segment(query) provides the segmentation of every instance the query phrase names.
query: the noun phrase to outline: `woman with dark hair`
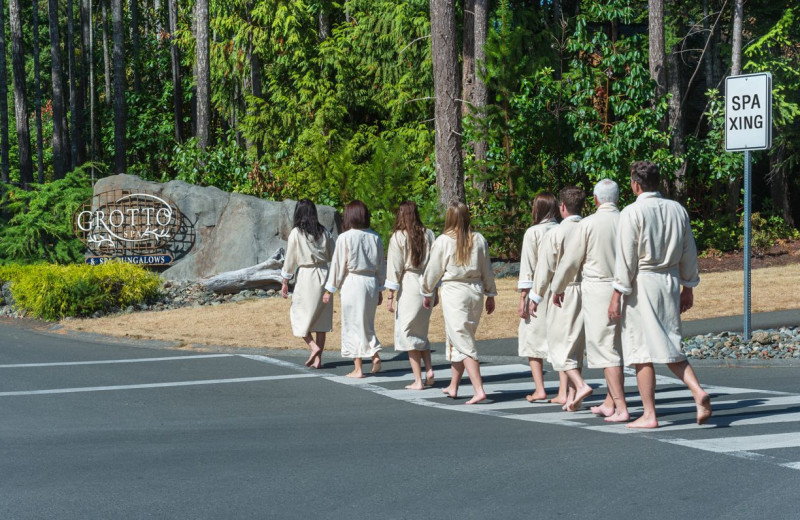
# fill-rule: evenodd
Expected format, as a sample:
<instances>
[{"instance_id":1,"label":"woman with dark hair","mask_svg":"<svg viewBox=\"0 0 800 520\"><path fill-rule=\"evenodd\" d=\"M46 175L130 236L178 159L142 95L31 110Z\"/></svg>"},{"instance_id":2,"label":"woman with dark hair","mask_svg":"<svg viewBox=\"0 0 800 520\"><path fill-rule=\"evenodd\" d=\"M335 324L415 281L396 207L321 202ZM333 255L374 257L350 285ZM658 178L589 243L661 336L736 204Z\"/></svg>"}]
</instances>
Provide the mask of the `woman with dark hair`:
<instances>
[{"instance_id":1,"label":"woman with dark hair","mask_svg":"<svg viewBox=\"0 0 800 520\"><path fill-rule=\"evenodd\" d=\"M486 394L483 387L475 342L475 333L480 320L485 297L485 309L489 315L495 310L496 287L488 251L488 244L482 235L471 231L469 210L464 203L455 202L450 204L446 214L444 231L435 241L432 247L429 261L422 278L423 307L432 308L434 292L441 279L441 300L447 338L446 357L451 363L452 376L450 384L443 392L450 397L457 398L460 381L466 367L475 395L465 404L472 404L485 400Z\"/></svg>"},{"instance_id":2,"label":"woman with dark hair","mask_svg":"<svg viewBox=\"0 0 800 520\"><path fill-rule=\"evenodd\" d=\"M547 399L543 378L543 362L548 356L546 317L547 307L550 300L549 291L538 308L537 316L531 316L528 311L528 295L533 285L534 273L538 258L538 249L545 234L557 225L558 206L555 196L549 192L543 192L536 196L532 205L532 226L525 231L522 246L518 287L520 298L518 313L521 319L518 330L518 352L520 356L528 358L535 387L533 392L525 397L528 402ZM566 383L562 386L564 394L563 399L566 400Z\"/></svg>"},{"instance_id":3,"label":"woman with dark hair","mask_svg":"<svg viewBox=\"0 0 800 520\"><path fill-rule=\"evenodd\" d=\"M297 202L294 213L293 228L287 240L286 254L281 273L283 282L281 292L282 298L288 298L288 283L296 274L290 316L294 336L303 338L311 352L306 365L315 368L322 368L321 356L325 345L326 333L332 330L332 307L321 303L328 267L333 254L333 241L327 229L319 223L316 208L313 202L308 199L303 199ZM312 337L312 332L316 332L316 342Z\"/></svg>"},{"instance_id":4,"label":"woman with dark hair","mask_svg":"<svg viewBox=\"0 0 800 520\"><path fill-rule=\"evenodd\" d=\"M382 347L375 334L374 325L376 309L381 303L385 279L384 249L379 235L370 229L370 213L363 201L355 200L345 208L343 219L344 232L337 238L335 251L328 276L322 301L326 304L330 303L332 294L341 289L341 311L342 319L341 344L342 356L354 359L354 370L346 376L357 378L363 377L362 358L372 358L372 374L381 370L381 361L378 354Z\"/></svg>"},{"instance_id":5,"label":"woman with dark hair","mask_svg":"<svg viewBox=\"0 0 800 520\"><path fill-rule=\"evenodd\" d=\"M404 388L412 390L421 390L434 384L434 372L432 366L428 333L431 311L422 307L422 296L420 292L420 278L427 264L430 250L435 238L434 233L423 226L415 202L405 201L398 207L394 231L389 243L387 262L387 277L385 285L389 292L387 300L387 309L395 314L394 340L396 350L407 352L414 377L414 383ZM422 380L421 360L425 361L426 377L424 385Z\"/></svg>"}]
</instances>

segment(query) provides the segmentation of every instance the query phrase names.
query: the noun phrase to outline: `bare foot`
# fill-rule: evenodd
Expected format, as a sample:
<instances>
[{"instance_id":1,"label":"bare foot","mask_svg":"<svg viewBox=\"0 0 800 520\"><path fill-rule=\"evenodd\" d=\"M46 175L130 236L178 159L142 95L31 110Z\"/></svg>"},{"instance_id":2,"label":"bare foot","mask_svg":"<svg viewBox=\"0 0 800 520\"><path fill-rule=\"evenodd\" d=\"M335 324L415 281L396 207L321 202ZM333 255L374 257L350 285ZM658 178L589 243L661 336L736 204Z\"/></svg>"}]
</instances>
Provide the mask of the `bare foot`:
<instances>
[{"instance_id":1,"label":"bare foot","mask_svg":"<svg viewBox=\"0 0 800 520\"><path fill-rule=\"evenodd\" d=\"M468 405L475 404L482 401L486 399L486 395L484 391L479 393L475 394L472 398L465 403L466 404Z\"/></svg>"},{"instance_id":2,"label":"bare foot","mask_svg":"<svg viewBox=\"0 0 800 520\"><path fill-rule=\"evenodd\" d=\"M706 393L703 397L701 397L700 401L696 403L697 407L697 424L700 425L704 424L708 421L712 414L710 398L709 394Z\"/></svg>"},{"instance_id":3,"label":"bare foot","mask_svg":"<svg viewBox=\"0 0 800 520\"><path fill-rule=\"evenodd\" d=\"M548 403L553 404L558 404L565 405L566 403L566 398L562 396L558 396L554 398L553 398L548 401Z\"/></svg>"},{"instance_id":4,"label":"bare foot","mask_svg":"<svg viewBox=\"0 0 800 520\"><path fill-rule=\"evenodd\" d=\"M582 406L582 402L584 399L592 394L593 390L589 385L585 384L582 388L576 391L573 402L567 402L567 411L575 411L579 410Z\"/></svg>"},{"instance_id":5,"label":"bare foot","mask_svg":"<svg viewBox=\"0 0 800 520\"><path fill-rule=\"evenodd\" d=\"M626 428L637 429L653 429L658 427L658 422L656 418L649 419L642 416L630 423L626 424Z\"/></svg>"},{"instance_id":6,"label":"bare foot","mask_svg":"<svg viewBox=\"0 0 800 520\"><path fill-rule=\"evenodd\" d=\"M621 412L618 411L612 415L605 417L604 422L614 423L626 422L631 419L627 411Z\"/></svg>"},{"instance_id":7,"label":"bare foot","mask_svg":"<svg viewBox=\"0 0 800 520\"><path fill-rule=\"evenodd\" d=\"M536 391L533 393L525 396L526 400L530 403L532 403L536 401L545 400L547 397L546 393L542 392L538 392Z\"/></svg>"},{"instance_id":8,"label":"bare foot","mask_svg":"<svg viewBox=\"0 0 800 520\"><path fill-rule=\"evenodd\" d=\"M424 384L429 387L434 386L435 382L435 375L433 370L431 369L426 372L426 378Z\"/></svg>"},{"instance_id":9,"label":"bare foot","mask_svg":"<svg viewBox=\"0 0 800 520\"><path fill-rule=\"evenodd\" d=\"M322 349L314 343L311 347L311 353L305 363L305 366L310 367L315 363L315 361L321 353L323 349ZM313 368L318 368L317 366Z\"/></svg>"},{"instance_id":10,"label":"bare foot","mask_svg":"<svg viewBox=\"0 0 800 520\"><path fill-rule=\"evenodd\" d=\"M442 389L442 393L456 400L458 391L457 389L454 390L450 388L452 387L449 387Z\"/></svg>"},{"instance_id":11,"label":"bare foot","mask_svg":"<svg viewBox=\"0 0 800 520\"><path fill-rule=\"evenodd\" d=\"M615 408L608 408L603 405L598 406L594 406L590 407L590 412L596 415L601 415L604 417L609 417L613 416L615 412Z\"/></svg>"},{"instance_id":12,"label":"bare foot","mask_svg":"<svg viewBox=\"0 0 800 520\"><path fill-rule=\"evenodd\" d=\"M375 374L380 372L382 367L381 365L381 361L378 357L378 359L376 359L372 362L371 373Z\"/></svg>"},{"instance_id":13,"label":"bare foot","mask_svg":"<svg viewBox=\"0 0 800 520\"><path fill-rule=\"evenodd\" d=\"M346 375L346 377L353 378L363 378L364 376L362 372L358 370L354 370Z\"/></svg>"},{"instance_id":14,"label":"bare foot","mask_svg":"<svg viewBox=\"0 0 800 520\"><path fill-rule=\"evenodd\" d=\"M420 382L416 382L405 386L404 388L410 390L422 390L426 387L422 384L421 380Z\"/></svg>"}]
</instances>

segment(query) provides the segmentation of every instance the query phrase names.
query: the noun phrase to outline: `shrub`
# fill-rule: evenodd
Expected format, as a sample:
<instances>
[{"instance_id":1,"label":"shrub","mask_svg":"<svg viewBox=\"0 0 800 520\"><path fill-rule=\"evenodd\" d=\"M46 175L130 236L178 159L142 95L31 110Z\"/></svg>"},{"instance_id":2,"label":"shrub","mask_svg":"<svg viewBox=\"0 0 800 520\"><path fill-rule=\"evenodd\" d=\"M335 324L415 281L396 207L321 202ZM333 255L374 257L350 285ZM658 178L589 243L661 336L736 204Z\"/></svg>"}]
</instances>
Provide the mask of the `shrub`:
<instances>
[{"instance_id":1,"label":"shrub","mask_svg":"<svg viewBox=\"0 0 800 520\"><path fill-rule=\"evenodd\" d=\"M7 278L12 282L11 291L18 309L27 311L32 316L47 320L55 320L70 316L75 317L88 316L98 311L124 307L153 300L159 295L161 278L141 267L120 262L109 262L99 266L77 265L62 266L49 264L23 266L0 266L0 279Z\"/></svg>"}]
</instances>

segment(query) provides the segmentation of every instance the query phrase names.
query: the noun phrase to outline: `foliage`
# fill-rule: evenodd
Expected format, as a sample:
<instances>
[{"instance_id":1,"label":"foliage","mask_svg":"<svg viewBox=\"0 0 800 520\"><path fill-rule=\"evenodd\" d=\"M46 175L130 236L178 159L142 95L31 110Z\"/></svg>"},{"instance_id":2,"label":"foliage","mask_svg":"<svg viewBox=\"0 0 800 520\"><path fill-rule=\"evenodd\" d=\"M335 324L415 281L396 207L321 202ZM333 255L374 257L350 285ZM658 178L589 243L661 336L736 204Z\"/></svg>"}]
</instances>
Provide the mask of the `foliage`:
<instances>
[{"instance_id":1,"label":"foliage","mask_svg":"<svg viewBox=\"0 0 800 520\"><path fill-rule=\"evenodd\" d=\"M7 221L0 221L0 261L26 263L45 261L56 263L68 263L82 260L84 247L74 234L72 227L72 216L82 203L92 197L92 188L86 171L98 165L86 162L82 167L78 168L66 175L64 179L40 185L36 184L28 191L8 185L3 188L4 192L0 202L9 216Z\"/></svg>"},{"instance_id":2,"label":"foliage","mask_svg":"<svg viewBox=\"0 0 800 520\"><path fill-rule=\"evenodd\" d=\"M751 214L751 247L755 256L764 256L769 249L781 239L795 239L800 238L800 234L797 230L786 225L785 221L781 218L776 216L764 216L759 212L755 212ZM742 235L739 240L739 247L744 248L744 236ZM744 215L739 224L741 229L744 225Z\"/></svg>"},{"instance_id":3,"label":"foliage","mask_svg":"<svg viewBox=\"0 0 800 520\"><path fill-rule=\"evenodd\" d=\"M48 264L33 265L8 271L0 271L0 277L12 276L11 291L17 308L26 311L32 316L47 320L55 320L70 316L89 316L98 311L125 307L139 303L150 301L158 296L160 288L160 277L138 266L119 262L110 262L97 266L89 266L84 264L63 266Z\"/></svg>"},{"instance_id":4,"label":"foliage","mask_svg":"<svg viewBox=\"0 0 800 520\"><path fill-rule=\"evenodd\" d=\"M222 141L215 146L210 146L203 150L198 146L196 137L189 139L184 143L175 146L170 164L176 173L175 178L193 184L215 186L222 190L230 192L239 191L249 191L251 182L249 177L252 167L247 158L246 151L239 146L232 133L228 133ZM164 175L161 180L166 181L168 177Z\"/></svg>"}]
</instances>

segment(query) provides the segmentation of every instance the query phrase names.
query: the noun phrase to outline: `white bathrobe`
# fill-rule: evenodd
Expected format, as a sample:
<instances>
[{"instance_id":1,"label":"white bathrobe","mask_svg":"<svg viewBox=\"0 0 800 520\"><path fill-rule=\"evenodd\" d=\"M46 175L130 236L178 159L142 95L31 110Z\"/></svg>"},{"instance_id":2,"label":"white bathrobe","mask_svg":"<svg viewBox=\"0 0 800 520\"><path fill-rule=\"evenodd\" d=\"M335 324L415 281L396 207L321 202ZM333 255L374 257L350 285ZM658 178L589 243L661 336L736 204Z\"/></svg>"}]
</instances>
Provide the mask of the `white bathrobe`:
<instances>
[{"instance_id":1,"label":"white bathrobe","mask_svg":"<svg viewBox=\"0 0 800 520\"><path fill-rule=\"evenodd\" d=\"M325 282L328 274L328 267L333 254L334 242L328 231L324 230L320 238L316 239L297 228L293 228L288 238L285 258L281 274L284 279L289 280L296 276L292 297L290 316L293 335L297 337L305 337L312 332L330 332L332 328L332 305L326 305L322 303Z\"/></svg>"},{"instance_id":2,"label":"white bathrobe","mask_svg":"<svg viewBox=\"0 0 800 520\"><path fill-rule=\"evenodd\" d=\"M619 218L619 212L615 203L603 203L594 214L583 219L580 223L580 231L571 235L566 242L564 254L551 282L551 289L556 295L564 292L570 280L574 280L577 273L581 272L581 287L582 313L585 333L587 365L591 368L608 368L622 365L622 353L619 322L608 318L608 306L614 290L612 284L614 279L616 236Z\"/></svg>"},{"instance_id":3,"label":"white bathrobe","mask_svg":"<svg viewBox=\"0 0 800 520\"><path fill-rule=\"evenodd\" d=\"M681 286L694 287L699 284L697 251L687 212L679 203L662 198L658 192L646 192L639 195L636 202L624 208L620 215L617 240L614 287L623 294L622 315L622 341L624 360L627 365L647 363L672 363L687 359L681 349L682 327L680 315L680 298Z\"/></svg>"},{"instance_id":4,"label":"white bathrobe","mask_svg":"<svg viewBox=\"0 0 800 520\"><path fill-rule=\"evenodd\" d=\"M554 369L558 371L565 371L582 367L585 348L584 330L581 309L580 275L570 280L565 290L564 302L561 307L549 305L547 315L547 337L549 357ZM538 304L542 304L545 294L548 294L552 278L563 256L566 238L571 234L579 231L580 216L574 215L566 218L557 226L547 233L540 249L531 292L529 297Z\"/></svg>"},{"instance_id":5,"label":"white bathrobe","mask_svg":"<svg viewBox=\"0 0 800 520\"><path fill-rule=\"evenodd\" d=\"M342 356L349 358L369 358L382 349L381 345L375 334L374 324L379 292L384 289L385 275L385 266L383 244L378 234L369 229L364 230L352 229L339 235L325 288L329 292L333 293L341 289L342 336L341 341Z\"/></svg>"},{"instance_id":6,"label":"white bathrobe","mask_svg":"<svg viewBox=\"0 0 800 520\"><path fill-rule=\"evenodd\" d=\"M423 298L420 292L421 277L428 262L431 248L435 239L433 231L425 229L425 244L422 261L417 267L412 264L410 248L408 244L406 232L400 231L395 232L390 239L387 260L386 288L396 292L394 337L395 349L399 351L422 350L429 350L430 346L428 335L431 313L431 309L425 309L422 305Z\"/></svg>"},{"instance_id":7,"label":"white bathrobe","mask_svg":"<svg viewBox=\"0 0 800 520\"><path fill-rule=\"evenodd\" d=\"M472 233L472 248L469 263L465 265L455 265L456 238L446 235L440 235L435 241L432 247L429 261L422 278L421 294L432 298L437 285L441 279L440 297L445 324L447 340L446 359L452 362L461 362L468 357L477 360L478 356L475 341L475 335L482 313L484 296L496 296L496 287L488 251L488 245L484 237L478 233Z\"/></svg>"},{"instance_id":8,"label":"white bathrobe","mask_svg":"<svg viewBox=\"0 0 800 520\"><path fill-rule=\"evenodd\" d=\"M540 305L539 303L536 317L531 316L520 320L518 328L518 354L523 357L544 359L548 357L547 336L547 314L550 303L550 293L548 289ZM522 244L518 290L532 290L534 274L538 258L538 251L546 233L558 225L556 220L552 219L528 228L525 233Z\"/></svg>"}]
</instances>

